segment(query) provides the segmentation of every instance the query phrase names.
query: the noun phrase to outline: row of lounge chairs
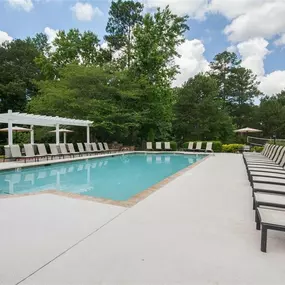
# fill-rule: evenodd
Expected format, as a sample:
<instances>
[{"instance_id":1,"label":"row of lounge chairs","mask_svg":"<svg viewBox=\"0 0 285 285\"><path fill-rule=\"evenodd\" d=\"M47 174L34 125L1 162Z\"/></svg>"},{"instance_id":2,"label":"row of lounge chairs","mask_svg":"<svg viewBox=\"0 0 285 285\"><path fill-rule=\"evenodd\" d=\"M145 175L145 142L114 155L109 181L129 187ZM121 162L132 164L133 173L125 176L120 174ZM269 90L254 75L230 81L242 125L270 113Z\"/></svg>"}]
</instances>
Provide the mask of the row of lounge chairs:
<instances>
[{"instance_id":1,"label":"row of lounge chairs","mask_svg":"<svg viewBox=\"0 0 285 285\"><path fill-rule=\"evenodd\" d=\"M24 144L25 155L22 154L21 150L19 145L15 145L9 146L11 155L12 158L16 160L24 160L25 163L28 160L32 160L39 161L39 159L60 158L70 157L86 155L91 155L103 153L109 153L117 150L113 149L109 149L108 144L106 143L84 143L84 147L82 143L77 143L78 152L75 149L73 143L64 144L62 143L57 146L56 144L49 144L50 153L48 153L45 144L34 144L36 145L28 144ZM35 149L36 146L37 152Z\"/></svg>"},{"instance_id":2,"label":"row of lounge chairs","mask_svg":"<svg viewBox=\"0 0 285 285\"><path fill-rule=\"evenodd\" d=\"M267 247L267 231L270 230L285 231L285 167L285 147L282 146L266 144L262 152L263 153L244 153L243 156L249 180L252 188L253 204L253 208L255 211L256 230L261 230L261 251L266 253Z\"/></svg>"},{"instance_id":3,"label":"row of lounge chairs","mask_svg":"<svg viewBox=\"0 0 285 285\"><path fill-rule=\"evenodd\" d=\"M194 147L194 142L189 142L188 144L188 148L183 150L190 151L198 151L213 152L212 146L213 144L212 142L208 142L206 143L206 147L204 150L202 147L202 142L197 142L195 148ZM146 147L147 150L160 150L158 151L165 150L169 151L173 150L171 148L170 142L164 142L164 150L162 147L162 143L160 142L156 142L155 145L155 149L153 149L153 147L152 142L147 142Z\"/></svg>"}]
</instances>

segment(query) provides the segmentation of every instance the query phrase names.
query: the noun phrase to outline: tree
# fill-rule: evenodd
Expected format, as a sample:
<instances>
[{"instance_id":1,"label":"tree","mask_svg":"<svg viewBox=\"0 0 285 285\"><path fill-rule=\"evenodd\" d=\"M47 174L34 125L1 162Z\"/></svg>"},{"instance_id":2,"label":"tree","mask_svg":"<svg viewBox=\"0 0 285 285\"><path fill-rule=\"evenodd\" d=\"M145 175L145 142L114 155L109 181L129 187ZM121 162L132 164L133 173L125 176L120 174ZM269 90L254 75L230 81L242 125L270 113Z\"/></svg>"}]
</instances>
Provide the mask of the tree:
<instances>
[{"instance_id":1,"label":"tree","mask_svg":"<svg viewBox=\"0 0 285 285\"><path fill-rule=\"evenodd\" d=\"M103 64L106 61L111 59L108 51L100 47L97 35L90 31L86 31L82 33L77 29L72 29L67 32L63 31L59 31L51 46L47 44L46 39L43 34L38 34L32 40L41 52L39 56L36 58L36 62L39 67L40 68L45 79L53 79L59 77L59 69L69 64L78 64L87 66L94 65L98 66Z\"/></svg>"},{"instance_id":2,"label":"tree","mask_svg":"<svg viewBox=\"0 0 285 285\"><path fill-rule=\"evenodd\" d=\"M178 55L175 48L184 41L184 34L188 27L186 23L188 17L179 17L171 12L168 6L163 10L159 9L153 14L147 13L144 17L141 25L137 25L134 29L134 49L133 60L129 72L133 80L137 81L144 91L141 101L141 107L145 114L145 120L142 126L142 135L145 139L148 133L154 131L157 139L164 139L168 137L171 130L173 99L173 89L171 88L172 80L178 71L178 67L173 63L174 57Z\"/></svg>"},{"instance_id":3,"label":"tree","mask_svg":"<svg viewBox=\"0 0 285 285\"><path fill-rule=\"evenodd\" d=\"M132 1L133 0L125 1L119 0L116 2L112 1L111 6L109 12L109 17L108 22L106 28L106 32L109 34L105 36L105 39L113 50L118 51L118 50L122 51L126 58L126 66L130 67L132 56L133 29L137 24L141 24L142 20L142 16L143 6L141 3Z\"/></svg>"},{"instance_id":4,"label":"tree","mask_svg":"<svg viewBox=\"0 0 285 285\"><path fill-rule=\"evenodd\" d=\"M132 134L134 128L139 126L140 115L137 111L137 98L133 90L136 90L136 86L126 81L125 75L121 73L110 73L99 67L76 65L69 65L60 70L60 80L46 80L38 83L39 91L39 95L31 100L27 109L33 113L67 117L82 119L88 119L94 121L93 126L97 137L104 139L111 139L126 142Z\"/></svg>"},{"instance_id":5,"label":"tree","mask_svg":"<svg viewBox=\"0 0 285 285\"><path fill-rule=\"evenodd\" d=\"M258 117L260 126L263 131L263 135L266 137L271 137L275 135L279 138L285 138L285 91L284 91L271 97L267 96L261 100L258 112Z\"/></svg>"},{"instance_id":6,"label":"tree","mask_svg":"<svg viewBox=\"0 0 285 285\"><path fill-rule=\"evenodd\" d=\"M9 109L16 111L22 111L25 109L27 101L33 96L35 95L36 90L34 82L40 75L40 72L34 61L39 54L33 43L29 40L20 40L18 39L11 42L7 42L0 46L0 113L5 112Z\"/></svg>"},{"instance_id":7,"label":"tree","mask_svg":"<svg viewBox=\"0 0 285 285\"><path fill-rule=\"evenodd\" d=\"M174 125L175 133L178 139L182 139L183 141L192 140L219 140L226 141L232 134L233 129L231 119L224 109L222 107L222 102L219 96L219 89L216 80L209 76L200 74L188 80L178 92L177 102L175 106L175 113L176 115Z\"/></svg>"},{"instance_id":8,"label":"tree","mask_svg":"<svg viewBox=\"0 0 285 285\"><path fill-rule=\"evenodd\" d=\"M247 117L254 104L254 100L262 93L258 89L258 83L257 78L252 71L241 66L240 65L241 61L237 58L236 54L225 51L222 53L215 56L214 61L210 64L211 68L210 74L216 79L219 85L219 95L223 103L223 107L227 109L237 127L245 127L248 121Z\"/></svg>"}]
</instances>

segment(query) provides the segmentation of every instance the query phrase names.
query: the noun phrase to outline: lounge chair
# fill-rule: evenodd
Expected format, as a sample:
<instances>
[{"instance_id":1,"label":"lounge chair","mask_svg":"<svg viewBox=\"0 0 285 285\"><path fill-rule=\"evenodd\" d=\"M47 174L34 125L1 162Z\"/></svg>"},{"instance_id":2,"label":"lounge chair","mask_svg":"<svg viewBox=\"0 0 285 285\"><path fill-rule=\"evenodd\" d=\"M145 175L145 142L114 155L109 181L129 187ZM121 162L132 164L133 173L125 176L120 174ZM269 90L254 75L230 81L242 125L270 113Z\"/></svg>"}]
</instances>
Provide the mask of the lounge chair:
<instances>
[{"instance_id":1,"label":"lounge chair","mask_svg":"<svg viewBox=\"0 0 285 285\"><path fill-rule=\"evenodd\" d=\"M171 151L172 150L171 147L170 142L165 142L164 145L164 149L167 150Z\"/></svg>"},{"instance_id":2,"label":"lounge chair","mask_svg":"<svg viewBox=\"0 0 285 285\"><path fill-rule=\"evenodd\" d=\"M156 144L155 149L158 150L162 150L162 143L160 142L156 142Z\"/></svg>"},{"instance_id":3,"label":"lounge chair","mask_svg":"<svg viewBox=\"0 0 285 285\"><path fill-rule=\"evenodd\" d=\"M91 148L91 144L89 143L84 143L85 149L85 150L91 154L99 153L99 151L97 150L92 150Z\"/></svg>"},{"instance_id":4,"label":"lounge chair","mask_svg":"<svg viewBox=\"0 0 285 285\"><path fill-rule=\"evenodd\" d=\"M280 208L285 208L285 195L274 194L262 193L255 193L253 199L253 209L257 210L256 209L261 206L271 207Z\"/></svg>"},{"instance_id":5,"label":"lounge chair","mask_svg":"<svg viewBox=\"0 0 285 285\"><path fill-rule=\"evenodd\" d=\"M54 157L59 155L48 154L46 149L45 144L37 144L38 151L41 156L43 156L47 157L47 161L50 156L52 160L53 158Z\"/></svg>"},{"instance_id":6,"label":"lounge chair","mask_svg":"<svg viewBox=\"0 0 285 285\"><path fill-rule=\"evenodd\" d=\"M212 145L214 144L212 142L208 142L207 141L206 146L205 152L213 152Z\"/></svg>"},{"instance_id":7,"label":"lounge chair","mask_svg":"<svg viewBox=\"0 0 285 285\"><path fill-rule=\"evenodd\" d=\"M81 154L90 154L90 152L86 150L85 151L82 143L77 143L77 145L78 149Z\"/></svg>"},{"instance_id":8,"label":"lounge chair","mask_svg":"<svg viewBox=\"0 0 285 285\"><path fill-rule=\"evenodd\" d=\"M152 142L147 142L146 145L146 149L149 150L153 150L152 146Z\"/></svg>"},{"instance_id":9,"label":"lounge chair","mask_svg":"<svg viewBox=\"0 0 285 285\"><path fill-rule=\"evenodd\" d=\"M196 142L196 146L194 150L197 151L202 151L202 142Z\"/></svg>"},{"instance_id":10,"label":"lounge chair","mask_svg":"<svg viewBox=\"0 0 285 285\"><path fill-rule=\"evenodd\" d=\"M82 153L81 153L77 151L75 151L73 143L68 143L67 145L69 153L75 155L79 155L80 157Z\"/></svg>"},{"instance_id":11,"label":"lounge chair","mask_svg":"<svg viewBox=\"0 0 285 285\"><path fill-rule=\"evenodd\" d=\"M47 158L47 155L40 155L42 154L36 155L34 151L34 146L31 144L24 144L24 148L26 156L29 157L35 157L35 159L39 160L39 158Z\"/></svg>"},{"instance_id":12,"label":"lounge chair","mask_svg":"<svg viewBox=\"0 0 285 285\"><path fill-rule=\"evenodd\" d=\"M109 149L109 147L107 143L105 141L103 144L105 150L108 151L113 152L118 150L115 149Z\"/></svg>"},{"instance_id":13,"label":"lounge chair","mask_svg":"<svg viewBox=\"0 0 285 285\"><path fill-rule=\"evenodd\" d=\"M94 142L92 144L91 142L92 150L97 152L100 153L103 151L98 150L97 144Z\"/></svg>"},{"instance_id":14,"label":"lounge chair","mask_svg":"<svg viewBox=\"0 0 285 285\"><path fill-rule=\"evenodd\" d=\"M285 231L285 211L281 210L266 208L259 208L257 209L256 222L256 228L259 230L261 227L261 251L266 253L267 249L267 231L270 230Z\"/></svg>"},{"instance_id":15,"label":"lounge chair","mask_svg":"<svg viewBox=\"0 0 285 285\"><path fill-rule=\"evenodd\" d=\"M24 160L25 163L27 159L34 159L36 162L36 157L34 156L23 156L20 149L19 145L11 145L10 147L12 158L14 158L16 160Z\"/></svg>"},{"instance_id":16,"label":"lounge chair","mask_svg":"<svg viewBox=\"0 0 285 285\"><path fill-rule=\"evenodd\" d=\"M63 159L64 155L58 152L58 149L56 144L49 144L50 150L52 155L54 156L61 157L62 157Z\"/></svg>"},{"instance_id":17,"label":"lounge chair","mask_svg":"<svg viewBox=\"0 0 285 285\"><path fill-rule=\"evenodd\" d=\"M193 142L189 142L188 145L187 151L193 151L193 147L194 143Z\"/></svg>"},{"instance_id":18,"label":"lounge chair","mask_svg":"<svg viewBox=\"0 0 285 285\"><path fill-rule=\"evenodd\" d=\"M106 151L104 148L102 143L100 142L98 142L99 151L103 152L107 152Z\"/></svg>"},{"instance_id":19,"label":"lounge chair","mask_svg":"<svg viewBox=\"0 0 285 285\"><path fill-rule=\"evenodd\" d=\"M64 156L68 156L72 157L70 156L74 157L74 154L71 153L67 151L66 144L62 143L59 144L61 154Z\"/></svg>"}]
</instances>

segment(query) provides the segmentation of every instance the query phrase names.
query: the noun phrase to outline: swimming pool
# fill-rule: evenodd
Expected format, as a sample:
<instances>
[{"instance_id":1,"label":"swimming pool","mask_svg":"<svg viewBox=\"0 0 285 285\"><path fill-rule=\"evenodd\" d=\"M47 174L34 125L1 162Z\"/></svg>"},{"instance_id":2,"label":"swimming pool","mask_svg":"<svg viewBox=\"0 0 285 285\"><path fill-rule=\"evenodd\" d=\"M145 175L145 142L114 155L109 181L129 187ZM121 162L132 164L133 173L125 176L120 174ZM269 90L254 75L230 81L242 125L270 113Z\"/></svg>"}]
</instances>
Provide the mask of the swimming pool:
<instances>
[{"instance_id":1,"label":"swimming pool","mask_svg":"<svg viewBox=\"0 0 285 285\"><path fill-rule=\"evenodd\" d=\"M169 176L198 161L205 157L205 155L161 154L132 154L110 157L106 157L62 163L53 164L45 166L23 168L19 170L0 171L0 194L20 194L36 192L44 190L57 190L65 192L80 194L100 198L122 201L126 200L140 192L163 180Z\"/></svg>"}]
</instances>

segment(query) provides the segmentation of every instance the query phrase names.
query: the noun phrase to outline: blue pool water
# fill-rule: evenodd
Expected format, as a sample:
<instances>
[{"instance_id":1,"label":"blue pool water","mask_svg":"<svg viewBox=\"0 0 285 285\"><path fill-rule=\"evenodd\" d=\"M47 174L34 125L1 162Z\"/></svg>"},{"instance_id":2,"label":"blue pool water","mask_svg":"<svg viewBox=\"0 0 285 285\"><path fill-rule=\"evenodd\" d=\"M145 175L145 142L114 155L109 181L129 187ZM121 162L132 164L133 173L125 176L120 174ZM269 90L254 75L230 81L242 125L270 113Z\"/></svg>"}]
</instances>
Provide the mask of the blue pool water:
<instances>
[{"instance_id":1,"label":"blue pool water","mask_svg":"<svg viewBox=\"0 0 285 285\"><path fill-rule=\"evenodd\" d=\"M192 164L206 156L202 155L161 154L160 154L133 154L119 156L91 159L29 168L25 168L18 170L4 171L0 172L0 194L20 194L54 189L67 192L121 201L126 200L140 192L163 180L167 177Z\"/></svg>"}]
</instances>

